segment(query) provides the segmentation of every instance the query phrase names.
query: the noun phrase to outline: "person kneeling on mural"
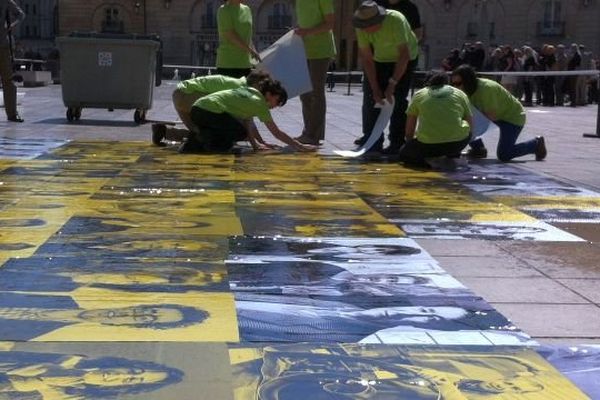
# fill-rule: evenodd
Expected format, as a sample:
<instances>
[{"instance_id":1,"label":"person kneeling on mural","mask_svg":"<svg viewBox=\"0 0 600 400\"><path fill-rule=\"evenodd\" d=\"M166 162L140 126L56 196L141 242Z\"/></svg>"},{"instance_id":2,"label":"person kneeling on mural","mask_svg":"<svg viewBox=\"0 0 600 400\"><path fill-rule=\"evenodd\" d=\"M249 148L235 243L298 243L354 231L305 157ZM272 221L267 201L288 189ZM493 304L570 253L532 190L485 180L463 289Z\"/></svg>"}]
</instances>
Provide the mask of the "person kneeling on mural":
<instances>
[{"instance_id":1,"label":"person kneeling on mural","mask_svg":"<svg viewBox=\"0 0 600 400\"><path fill-rule=\"evenodd\" d=\"M474 69L467 65L461 65L451 73L451 82L453 86L465 92L469 98L471 104L480 111L495 124L500 128L499 141L497 147L497 158L503 162L508 162L514 158L529 154L535 154L536 161L542 161L547 155L544 137L540 136L528 141L517 144L517 139L525 124L526 118L525 111L519 100L517 99L500 84L491 80L477 77ZM466 155L472 158L487 158L487 151L481 138L477 138L470 143L470 148Z\"/></svg>"},{"instance_id":2,"label":"person kneeling on mural","mask_svg":"<svg viewBox=\"0 0 600 400\"><path fill-rule=\"evenodd\" d=\"M180 152L185 153L210 152L225 152L230 150L237 141L249 140L254 149L262 149L265 145L256 129L248 129L243 122L255 117L265 124L274 137L298 151L314 151L317 147L310 145L305 145L292 138L277 127L269 110L275 107L284 105L287 101L287 93L279 81L268 79L263 79L254 87L243 87L221 91L202 97L193 104L191 114L192 123L198 128L198 132L193 132L180 148Z\"/></svg>"},{"instance_id":3,"label":"person kneeling on mural","mask_svg":"<svg viewBox=\"0 0 600 400\"><path fill-rule=\"evenodd\" d=\"M439 157L459 158L462 150L466 147L470 140L471 112L468 98L463 92L447 84L448 80L444 73L436 73L429 78L425 88L418 91L413 97L407 109L407 119L405 136L406 142L400 149L399 154L400 161L410 165L429 168L426 158Z\"/></svg>"},{"instance_id":4,"label":"person kneeling on mural","mask_svg":"<svg viewBox=\"0 0 600 400\"><path fill-rule=\"evenodd\" d=\"M178 84L172 95L173 105L179 117L187 129L168 126L162 123L158 123L152 124L152 142L158 146L165 146L164 140L181 142L186 138L190 136L190 132L197 132L198 128L192 123L191 114L192 106L196 101L202 97L219 91L249 86L255 87L260 81L271 78L270 73L260 70L254 70L245 77L238 78L222 75L210 75L198 77L183 81ZM256 129L252 121L245 121L251 129Z\"/></svg>"}]
</instances>

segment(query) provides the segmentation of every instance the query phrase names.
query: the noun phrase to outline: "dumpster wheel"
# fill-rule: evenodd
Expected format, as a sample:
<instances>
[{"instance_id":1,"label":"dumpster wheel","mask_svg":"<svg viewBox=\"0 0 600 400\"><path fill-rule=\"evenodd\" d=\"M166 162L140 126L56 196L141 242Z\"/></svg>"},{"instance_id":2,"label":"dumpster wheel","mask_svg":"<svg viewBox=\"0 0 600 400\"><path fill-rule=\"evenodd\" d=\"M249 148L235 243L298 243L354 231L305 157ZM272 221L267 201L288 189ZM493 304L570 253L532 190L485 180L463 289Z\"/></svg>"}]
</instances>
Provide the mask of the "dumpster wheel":
<instances>
[{"instance_id":1,"label":"dumpster wheel","mask_svg":"<svg viewBox=\"0 0 600 400\"><path fill-rule=\"evenodd\" d=\"M136 109L134 113L134 119L135 123L140 124L145 123L146 121L146 110L140 109Z\"/></svg>"},{"instance_id":2,"label":"dumpster wheel","mask_svg":"<svg viewBox=\"0 0 600 400\"><path fill-rule=\"evenodd\" d=\"M71 122L75 120L79 120L81 116L82 108L79 108L69 107L66 112L66 117L69 122Z\"/></svg>"}]
</instances>

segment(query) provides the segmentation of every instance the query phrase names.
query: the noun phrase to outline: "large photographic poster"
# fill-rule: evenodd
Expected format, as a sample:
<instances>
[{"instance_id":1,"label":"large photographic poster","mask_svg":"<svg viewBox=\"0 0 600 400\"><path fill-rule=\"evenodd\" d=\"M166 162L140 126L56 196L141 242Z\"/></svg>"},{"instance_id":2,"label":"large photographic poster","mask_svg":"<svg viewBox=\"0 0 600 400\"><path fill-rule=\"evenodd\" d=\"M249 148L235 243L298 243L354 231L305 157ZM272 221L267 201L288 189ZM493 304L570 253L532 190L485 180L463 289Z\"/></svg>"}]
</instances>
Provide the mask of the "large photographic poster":
<instances>
[{"instance_id":1,"label":"large photographic poster","mask_svg":"<svg viewBox=\"0 0 600 400\"><path fill-rule=\"evenodd\" d=\"M294 344L289 345L273 344L272 345L233 347L229 350L233 368L235 400L286 400L315 399L322 400L347 398L435 400L442 399L462 400L481 399L516 399L545 400L552 399L587 400L587 396L553 368L533 350L525 348L497 347L438 347L363 345L351 344L328 345Z\"/></svg>"},{"instance_id":2,"label":"large photographic poster","mask_svg":"<svg viewBox=\"0 0 600 400\"><path fill-rule=\"evenodd\" d=\"M441 269L433 258L411 239L330 238L272 237L231 237L232 251L227 263L230 288L234 292L241 342L313 342L421 344L445 344L456 343L478 345L509 344L520 345L532 343L530 338L487 303Z\"/></svg>"},{"instance_id":3,"label":"large photographic poster","mask_svg":"<svg viewBox=\"0 0 600 400\"><path fill-rule=\"evenodd\" d=\"M231 375L227 348L224 344L174 343L149 344L131 343L14 343L2 342L0 346L0 398L4 400L105 400L109 399L146 400L197 400L202 392L202 399L232 400Z\"/></svg>"}]
</instances>

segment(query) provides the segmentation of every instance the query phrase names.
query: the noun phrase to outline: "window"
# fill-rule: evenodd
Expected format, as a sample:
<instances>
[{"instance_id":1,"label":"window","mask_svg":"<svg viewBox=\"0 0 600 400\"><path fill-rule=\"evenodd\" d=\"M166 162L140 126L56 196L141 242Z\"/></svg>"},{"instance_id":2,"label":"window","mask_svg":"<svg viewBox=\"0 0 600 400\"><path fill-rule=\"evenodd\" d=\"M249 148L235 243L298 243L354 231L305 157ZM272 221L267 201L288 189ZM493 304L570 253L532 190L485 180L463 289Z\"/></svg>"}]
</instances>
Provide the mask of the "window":
<instances>
[{"instance_id":1,"label":"window","mask_svg":"<svg viewBox=\"0 0 600 400\"><path fill-rule=\"evenodd\" d=\"M214 1L207 1L205 7L205 11L201 18L201 27L205 29L215 29L217 26L216 18L215 7Z\"/></svg>"},{"instance_id":2,"label":"window","mask_svg":"<svg viewBox=\"0 0 600 400\"><path fill-rule=\"evenodd\" d=\"M272 7L271 12L268 18L268 28L272 30L282 30L289 29L292 24L292 17L289 10L288 4L283 2L275 2Z\"/></svg>"},{"instance_id":3,"label":"window","mask_svg":"<svg viewBox=\"0 0 600 400\"><path fill-rule=\"evenodd\" d=\"M105 17L102 22L102 26L101 31L107 33L124 33L124 25L120 18L118 9L110 7L105 9Z\"/></svg>"},{"instance_id":4,"label":"window","mask_svg":"<svg viewBox=\"0 0 600 400\"><path fill-rule=\"evenodd\" d=\"M544 4L543 24L544 28L553 28L561 25L561 2L558 0L547 0Z\"/></svg>"},{"instance_id":5,"label":"window","mask_svg":"<svg viewBox=\"0 0 600 400\"><path fill-rule=\"evenodd\" d=\"M565 23L562 16L562 4L560 0L546 0L543 4L543 10L542 21L538 22L538 35L545 36L564 36L565 32Z\"/></svg>"}]
</instances>

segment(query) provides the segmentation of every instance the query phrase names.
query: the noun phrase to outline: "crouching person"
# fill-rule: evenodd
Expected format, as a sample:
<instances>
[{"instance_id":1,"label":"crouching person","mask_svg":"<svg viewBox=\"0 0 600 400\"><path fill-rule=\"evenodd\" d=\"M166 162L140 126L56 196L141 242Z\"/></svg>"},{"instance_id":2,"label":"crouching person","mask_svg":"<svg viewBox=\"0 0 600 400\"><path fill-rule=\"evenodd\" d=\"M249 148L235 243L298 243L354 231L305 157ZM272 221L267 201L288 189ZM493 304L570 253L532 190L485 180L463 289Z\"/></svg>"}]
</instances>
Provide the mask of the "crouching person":
<instances>
[{"instance_id":1,"label":"crouching person","mask_svg":"<svg viewBox=\"0 0 600 400\"><path fill-rule=\"evenodd\" d=\"M180 148L180 152L184 153L207 152L228 152L237 141L249 141L255 150L267 149L274 146L265 143L253 123L248 123L254 116L265 124L274 137L298 151L314 151L317 147L300 143L278 128L271 115L270 110L275 107L284 105L287 101L287 93L279 81L264 78L253 87L248 86L216 92L201 98L192 105L191 116L192 122L197 129Z\"/></svg>"},{"instance_id":2,"label":"crouching person","mask_svg":"<svg viewBox=\"0 0 600 400\"><path fill-rule=\"evenodd\" d=\"M173 105L177 113L185 128L172 127L161 123L156 123L152 125L152 142L158 146L165 146L164 140L180 142L190 136L190 132L197 131L197 127L192 123L191 114L192 106L196 101L205 96L219 91L239 88L249 86L255 86L262 80L271 79L270 75L265 71L255 70L245 77L238 78L222 75L210 75L198 77L183 81L178 84L172 95Z\"/></svg>"},{"instance_id":3,"label":"crouching person","mask_svg":"<svg viewBox=\"0 0 600 400\"><path fill-rule=\"evenodd\" d=\"M466 147L470 140L471 112L468 97L460 90L448 85L448 79L444 73L438 73L431 76L427 82L426 87L418 91L413 97L407 109L407 119L405 135L406 142L401 148L399 153L400 161L412 166L430 168L425 158L440 157L459 158L462 150Z\"/></svg>"}]
</instances>

